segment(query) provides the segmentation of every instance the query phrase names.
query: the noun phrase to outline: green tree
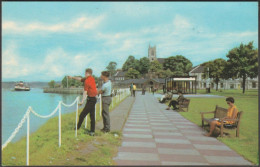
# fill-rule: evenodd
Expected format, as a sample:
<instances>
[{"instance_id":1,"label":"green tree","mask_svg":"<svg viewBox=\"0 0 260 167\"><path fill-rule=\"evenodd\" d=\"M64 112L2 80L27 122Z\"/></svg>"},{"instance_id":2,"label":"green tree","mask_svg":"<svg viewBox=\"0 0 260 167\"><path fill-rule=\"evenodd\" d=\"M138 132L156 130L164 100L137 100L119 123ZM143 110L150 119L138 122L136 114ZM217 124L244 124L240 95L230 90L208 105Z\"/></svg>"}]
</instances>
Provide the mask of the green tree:
<instances>
[{"instance_id":1,"label":"green tree","mask_svg":"<svg viewBox=\"0 0 260 167\"><path fill-rule=\"evenodd\" d=\"M132 79L136 79L140 77L140 72L132 68L129 68L125 75L126 77Z\"/></svg>"},{"instance_id":2,"label":"green tree","mask_svg":"<svg viewBox=\"0 0 260 167\"><path fill-rule=\"evenodd\" d=\"M142 74L144 74L148 73L148 71L150 67L150 62L148 58L146 57L144 57L139 60L140 65L139 63L140 71L138 71Z\"/></svg>"},{"instance_id":3,"label":"green tree","mask_svg":"<svg viewBox=\"0 0 260 167\"><path fill-rule=\"evenodd\" d=\"M245 88L246 78L248 77L252 78L257 77L258 73L258 49L255 49L253 45L253 41L252 41L247 44L248 45L241 43L239 47L236 47L230 50L226 56L228 57L227 64L225 70L225 74L226 78L242 78L242 81L243 93L245 93Z\"/></svg>"},{"instance_id":4,"label":"green tree","mask_svg":"<svg viewBox=\"0 0 260 167\"><path fill-rule=\"evenodd\" d=\"M167 58L164 63L163 66L165 70L168 69L170 69L173 73L173 75L188 75L189 71L192 69L192 65L191 61L184 57L185 56L179 55L175 55L177 56L172 56Z\"/></svg>"},{"instance_id":5,"label":"green tree","mask_svg":"<svg viewBox=\"0 0 260 167\"><path fill-rule=\"evenodd\" d=\"M54 88L55 86L55 82L56 81L52 80L48 83L48 85L50 88Z\"/></svg>"},{"instance_id":6,"label":"green tree","mask_svg":"<svg viewBox=\"0 0 260 167\"><path fill-rule=\"evenodd\" d=\"M170 71L170 69L165 70L161 69L162 70L158 70L156 73L156 75L160 78L164 78L171 77L173 74L174 73Z\"/></svg>"},{"instance_id":7,"label":"green tree","mask_svg":"<svg viewBox=\"0 0 260 167\"><path fill-rule=\"evenodd\" d=\"M106 68L109 72L110 73L110 77L114 75L116 73L116 69L117 63L112 61L111 61L107 67Z\"/></svg>"},{"instance_id":8,"label":"green tree","mask_svg":"<svg viewBox=\"0 0 260 167\"><path fill-rule=\"evenodd\" d=\"M70 88L72 86L79 87L84 85L84 83L80 81L72 79L68 79L68 88ZM63 76L65 77L63 78L61 83L64 88L67 88L67 76ZM77 76L77 77L81 77L82 78L81 76Z\"/></svg>"},{"instance_id":9,"label":"green tree","mask_svg":"<svg viewBox=\"0 0 260 167\"><path fill-rule=\"evenodd\" d=\"M136 70L139 71L140 69L140 65L139 60L136 60L134 56L130 55L123 65L122 69L123 71L127 71L131 68Z\"/></svg>"},{"instance_id":10,"label":"green tree","mask_svg":"<svg viewBox=\"0 0 260 167\"><path fill-rule=\"evenodd\" d=\"M163 70L163 68L162 64L158 63L160 62L156 60L152 62L151 61L149 71L152 72L156 72L154 73L161 71L159 70Z\"/></svg>"},{"instance_id":11,"label":"green tree","mask_svg":"<svg viewBox=\"0 0 260 167\"><path fill-rule=\"evenodd\" d=\"M216 92L218 89L218 84L220 80L220 79L225 78L224 70L226 66L226 60L220 58L218 59L213 60L215 61L210 61L202 64L203 68L204 66L204 70L203 77L206 78L207 78L207 77L209 73L209 78L213 78L214 82L216 85Z\"/></svg>"}]
</instances>

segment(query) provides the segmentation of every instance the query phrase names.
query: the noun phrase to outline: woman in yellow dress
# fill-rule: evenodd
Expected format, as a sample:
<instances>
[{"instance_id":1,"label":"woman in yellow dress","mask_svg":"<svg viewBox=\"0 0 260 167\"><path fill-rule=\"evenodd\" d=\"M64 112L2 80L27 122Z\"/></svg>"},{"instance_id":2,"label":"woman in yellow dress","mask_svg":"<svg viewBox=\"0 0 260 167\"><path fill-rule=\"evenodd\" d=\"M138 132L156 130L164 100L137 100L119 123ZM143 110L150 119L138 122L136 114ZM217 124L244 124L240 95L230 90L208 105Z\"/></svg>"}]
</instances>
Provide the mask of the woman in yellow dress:
<instances>
[{"instance_id":1,"label":"woman in yellow dress","mask_svg":"<svg viewBox=\"0 0 260 167\"><path fill-rule=\"evenodd\" d=\"M226 98L226 101L229 106L227 114L227 116L221 119L235 119L237 118L237 114L238 112L237 108L234 104L235 101L233 97L230 97ZM211 136L214 130L217 125L221 125L221 122L216 120L215 120L211 122L210 125L210 130L208 134L205 134L205 136ZM224 124L233 124L236 122L232 121L225 121Z\"/></svg>"}]
</instances>

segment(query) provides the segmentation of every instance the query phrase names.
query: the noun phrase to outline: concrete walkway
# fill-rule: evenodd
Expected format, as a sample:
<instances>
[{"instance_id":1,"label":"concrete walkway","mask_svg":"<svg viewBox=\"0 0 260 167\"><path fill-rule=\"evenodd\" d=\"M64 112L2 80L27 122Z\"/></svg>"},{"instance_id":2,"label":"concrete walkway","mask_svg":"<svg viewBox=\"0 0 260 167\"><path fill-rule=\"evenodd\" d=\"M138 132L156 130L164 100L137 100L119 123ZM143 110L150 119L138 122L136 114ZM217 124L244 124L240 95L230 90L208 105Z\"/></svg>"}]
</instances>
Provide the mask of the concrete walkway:
<instances>
[{"instance_id":1,"label":"concrete walkway","mask_svg":"<svg viewBox=\"0 0 260 167\"><path fill-rule=\"evenodd\" d=\"M118 150L118 155L114 159L117 165L252 165L252 164L215 138L203 136L204 131L195 124L189 121L173 110L165 110L166 106L167 105L158 103L157 98L147 92L145 96L138 93L126 123L123 129L123 136L122 145Z\"/></svg>"}]
</instances>

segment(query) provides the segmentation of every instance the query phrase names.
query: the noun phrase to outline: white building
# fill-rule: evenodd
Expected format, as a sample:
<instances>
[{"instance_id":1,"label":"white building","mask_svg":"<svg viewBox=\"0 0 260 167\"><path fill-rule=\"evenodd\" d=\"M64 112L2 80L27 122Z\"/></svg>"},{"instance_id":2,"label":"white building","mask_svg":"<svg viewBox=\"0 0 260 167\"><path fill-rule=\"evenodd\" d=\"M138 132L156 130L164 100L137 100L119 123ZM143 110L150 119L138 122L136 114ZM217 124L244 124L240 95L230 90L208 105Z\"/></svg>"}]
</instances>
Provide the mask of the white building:
<instances>
[{"instance_id":1,"label":"white building","mask_svg":"<svg viewBox=\"0 0 260 167\"><path fill-rule=\"evenodd\" d=\"M189 73L190 76L197 76L197 89L204 89L207 87L207 83L206 79L203 79L203 75L202 77L204 71L204 67L200 65L194 67L193 68ZM229 78L231 79L225 80L221 79L218 85L218 88L221 89L242 89L242 78L237 79L233 79ZM252 78L254 79L248 78L246 80L246 89L258 89L258 77L256 78ZM210 85L211 89L216 89L216 85L217 86L214 82L213 79L210 79Z\"/></svg>"}]
</instances>

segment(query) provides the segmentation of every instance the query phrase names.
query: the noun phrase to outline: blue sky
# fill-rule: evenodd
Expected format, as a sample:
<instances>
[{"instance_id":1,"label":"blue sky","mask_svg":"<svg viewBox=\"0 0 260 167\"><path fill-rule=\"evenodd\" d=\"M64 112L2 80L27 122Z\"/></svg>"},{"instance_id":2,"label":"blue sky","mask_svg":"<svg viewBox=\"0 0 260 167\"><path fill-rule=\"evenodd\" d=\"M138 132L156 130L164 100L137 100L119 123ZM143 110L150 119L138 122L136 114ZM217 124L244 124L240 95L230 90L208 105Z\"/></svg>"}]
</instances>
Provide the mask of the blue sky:
<instances>
[{"instance_id":1,"label":"blue sky","mask_svg":"<svg viewBox=\"0 0 260 167\"><path fill-rule=\"evenodd\" d=\"M218 58L222 58L226 59L226 55L231 48L238 46L241 42L246 43L253 41L256 48L258 44L258 2L2 2L2 81L16 81L20 80L29 81L47 81L54 80L59 81L66 75L84 75L84 70L88 67L93 69L95 75L100 76L100 72L103 71L110 61L116 61L120 69L129 55L134 55L137 59L147 56L149 44L157 46L157 57L164 58L177 55L182 55L191 60L194 66L204 62Z\"/></svg>"}]
</instances>

